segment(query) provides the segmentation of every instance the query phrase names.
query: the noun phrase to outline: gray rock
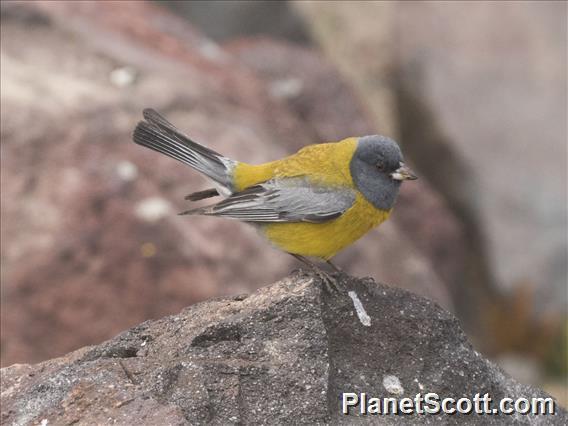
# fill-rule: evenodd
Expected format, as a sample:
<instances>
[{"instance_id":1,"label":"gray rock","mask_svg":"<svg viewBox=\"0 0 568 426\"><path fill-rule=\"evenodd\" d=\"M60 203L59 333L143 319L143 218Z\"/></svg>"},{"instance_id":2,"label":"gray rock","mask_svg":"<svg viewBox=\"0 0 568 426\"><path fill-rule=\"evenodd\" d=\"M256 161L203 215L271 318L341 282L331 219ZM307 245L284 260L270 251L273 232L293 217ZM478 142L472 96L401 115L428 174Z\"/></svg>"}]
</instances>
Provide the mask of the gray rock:
<instances>
[{"instance_id":1,"label":"gray rock","mask_svg":"<svg viewBox=\"0 0 568 426\"><path fill-rule=\"evenodd\" d=\"M404 91L412 93L415 99L402 99L400 115L403 138L418 165L467 222L468 217L481 237L491 271L500 290L514 293L527 286L535 290L535 310L539 313L553 311L565 315L567 305L566 282L567 231L566 152L566 51L566 2L520 2L443 4L402 2L397 7L399 77ZM408 102L425 104L435 119L420 124ZM436 126L447 144L447 152L438 148L432 137Z\"/></svg>"},{"instance_id":2,"label":"gray rock","mask_svg":"<svg viewBox=\"0 0 568 426\"><path fill-rule=\"evenodd\" d=\"M305 43L309 41L309 35L302 20L288 2L277 2L250 0L242 0L238 2L223 0L212 2L183 2L172 0L155 2L170 8L174 13L187 19L207 36L215 40L223 40L243 35L249 35L268 34L272 37L289 39L299 43Z\"/></svg>"},{"instance_id":3,"label":"gray rock","mask_svg":"<svg viewBox=\"0 0 568 426\"><path fill-rule=\"evenodd\" d=\"M263 288L250 295L215 299L192 306L173 316L143 323L98 346L87 347L60 358L35 365L15 365L2 369L2 424L110 424L342 424L365 423L396 424L420 423L469 424L564 424L568 417L559 407L555 416L448 416L444 415L356 417L356 409L348 416L341 413L342 392L364 393L376 397L414 397L418 393L436 392L440 397L461 397L487 393L494 399L548 397L543 391L516 383L472 348L454 317L434 303L406 291L378 284L369 279L356 279L343 275L341 279L347 293L331 295L321 291L320 282L299 271L280 282Z\"/></svg>"},{"instance_id":4,"label":"gray rock","mask_svg":"<svg viewBox=\"0 0 568 426\"><path fill-rule=\"evenodd\" d=\"M566 2L361 2L355 9L347 2L291 2L310 26L314 38L339 70L346 76L367 107L381 132L396 135L405 153L422 177L439 190L462 226L463 243L453 244L445 239L436 251L449 270L438 268L450 290L454 308L469 335L488 353L522 352L532 357L537 347L542 364L553 358L566 358L557 348L565 346L567 257L566 144ZM436 221L436 213L415 209L415 218L428 229L427 220ZM423 247L423 234L415 240ZM451 255L459 247L460 255Z\"/></svg>"}]
</instances>

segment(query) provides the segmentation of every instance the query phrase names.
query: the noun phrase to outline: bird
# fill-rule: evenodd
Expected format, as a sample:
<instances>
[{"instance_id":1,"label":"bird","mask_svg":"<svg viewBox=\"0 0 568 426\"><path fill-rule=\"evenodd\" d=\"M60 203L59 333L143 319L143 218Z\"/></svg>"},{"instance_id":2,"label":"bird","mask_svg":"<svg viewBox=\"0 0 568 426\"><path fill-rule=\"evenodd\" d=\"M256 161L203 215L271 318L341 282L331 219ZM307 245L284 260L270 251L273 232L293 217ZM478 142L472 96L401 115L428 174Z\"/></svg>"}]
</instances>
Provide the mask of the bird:
<instances>
[{"instance_id":1,"label":"bird","mask_svg":"<svg viewBox=\"0 0 568 426\"><path fill-rule=\"evenodd\" d=\"M324 282L327 290L332 291L338 288L335 279L316 264L314 260L325 262L337 272L342 271L330 260L339 252L388 219L391 214L402 182L418 178L405 163L399 145L387 136L373 135L346 138L338 142L313 144L304 147L294 154L281 159L256 165L230 159L191 139L152 108L143 109L143 119L135 126L132 140L137 144L173 158L203 174L212 182L213 188L188 194L185 200L196 201L221 196L221 200L215 203L183 211L179 215L203 215L233 219L253 225L273 246L293 256L311 268Z\"/></svg>"}]
</instances>

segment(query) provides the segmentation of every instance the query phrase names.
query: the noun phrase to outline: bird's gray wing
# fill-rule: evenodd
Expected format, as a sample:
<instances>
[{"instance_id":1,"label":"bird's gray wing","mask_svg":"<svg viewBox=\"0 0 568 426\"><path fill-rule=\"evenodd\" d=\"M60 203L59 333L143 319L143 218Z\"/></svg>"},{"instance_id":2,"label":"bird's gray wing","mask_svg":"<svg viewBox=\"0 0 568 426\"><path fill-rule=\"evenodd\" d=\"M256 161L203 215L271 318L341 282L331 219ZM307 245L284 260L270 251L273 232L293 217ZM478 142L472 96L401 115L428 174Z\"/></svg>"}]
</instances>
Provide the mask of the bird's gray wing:
<instances>
[{"instance_id":1,"label":"bird's gray wing","mask_svg":"<svg viewBox=\"0 0 568 426\"><path fill-rule=\"evenodd\" d=\"M306 178L281 178L255 185L233 195L214 205L187 211L179 214L196 214L226 217L248 222L306 222L319 223L337 218L354 204L356 197L355 190L347 188L326 187L312 185Z\"/></svg>"}]
</instances>

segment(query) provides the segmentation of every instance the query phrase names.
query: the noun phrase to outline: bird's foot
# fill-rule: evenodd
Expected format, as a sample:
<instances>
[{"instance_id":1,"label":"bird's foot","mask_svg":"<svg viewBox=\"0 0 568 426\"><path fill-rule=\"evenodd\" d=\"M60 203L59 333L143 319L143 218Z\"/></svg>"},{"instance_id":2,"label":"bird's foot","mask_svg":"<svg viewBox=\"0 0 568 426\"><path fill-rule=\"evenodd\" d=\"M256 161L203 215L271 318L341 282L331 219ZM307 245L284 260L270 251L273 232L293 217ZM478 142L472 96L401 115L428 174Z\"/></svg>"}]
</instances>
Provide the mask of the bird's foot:
<instances>
[{"instance_id":1,"label":"bird's foot","mask_svg":"<svg viewBox=\"0 0 568 426\"><path fill-rule=\"evenodd\" d=\"M332 294L341 292L340 282L338 278L320 269L314 270L313 272L319 277L328 293Z\"/></svg>"},{"instance_id":2,"label":"bird's foot","mask_svg":"<svg viewBox=\"0 0 568 426\"><path fill-rule=\"evenodd\" d=\"M291 254L296 258L309 267L312 272L322 283L326 291L331 294L341 292L340 280L339 279L344 272L328 261L327 263L331 265L337 274L337 278L329 273L325 271L320 268L315 264L306 258L299 255Z\"/></svg>"}]
</instances>

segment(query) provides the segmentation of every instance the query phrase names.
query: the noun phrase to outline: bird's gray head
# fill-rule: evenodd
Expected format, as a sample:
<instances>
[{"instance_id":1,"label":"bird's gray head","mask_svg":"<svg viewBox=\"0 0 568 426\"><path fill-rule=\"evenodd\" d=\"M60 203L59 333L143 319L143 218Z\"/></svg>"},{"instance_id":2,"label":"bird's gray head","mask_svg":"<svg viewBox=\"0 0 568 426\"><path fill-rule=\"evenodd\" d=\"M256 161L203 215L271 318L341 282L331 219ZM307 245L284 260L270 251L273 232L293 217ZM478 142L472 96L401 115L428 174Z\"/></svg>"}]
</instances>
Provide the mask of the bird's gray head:
<instances>
[{"instance_id":1,"label":"bird's gray head","mask_svg":"<svg viewBox=\"0 0 568 426\"><path fill-rule=\"evenodd\" d=\"M354 184L367 200L379 209L388 210L393 207L402 180L412 180L417 178L404 163L401 151L396 142L386 136L373 135L359 138L357 147L350 164L350 169Z\"/></svg>"}]
</instances>

